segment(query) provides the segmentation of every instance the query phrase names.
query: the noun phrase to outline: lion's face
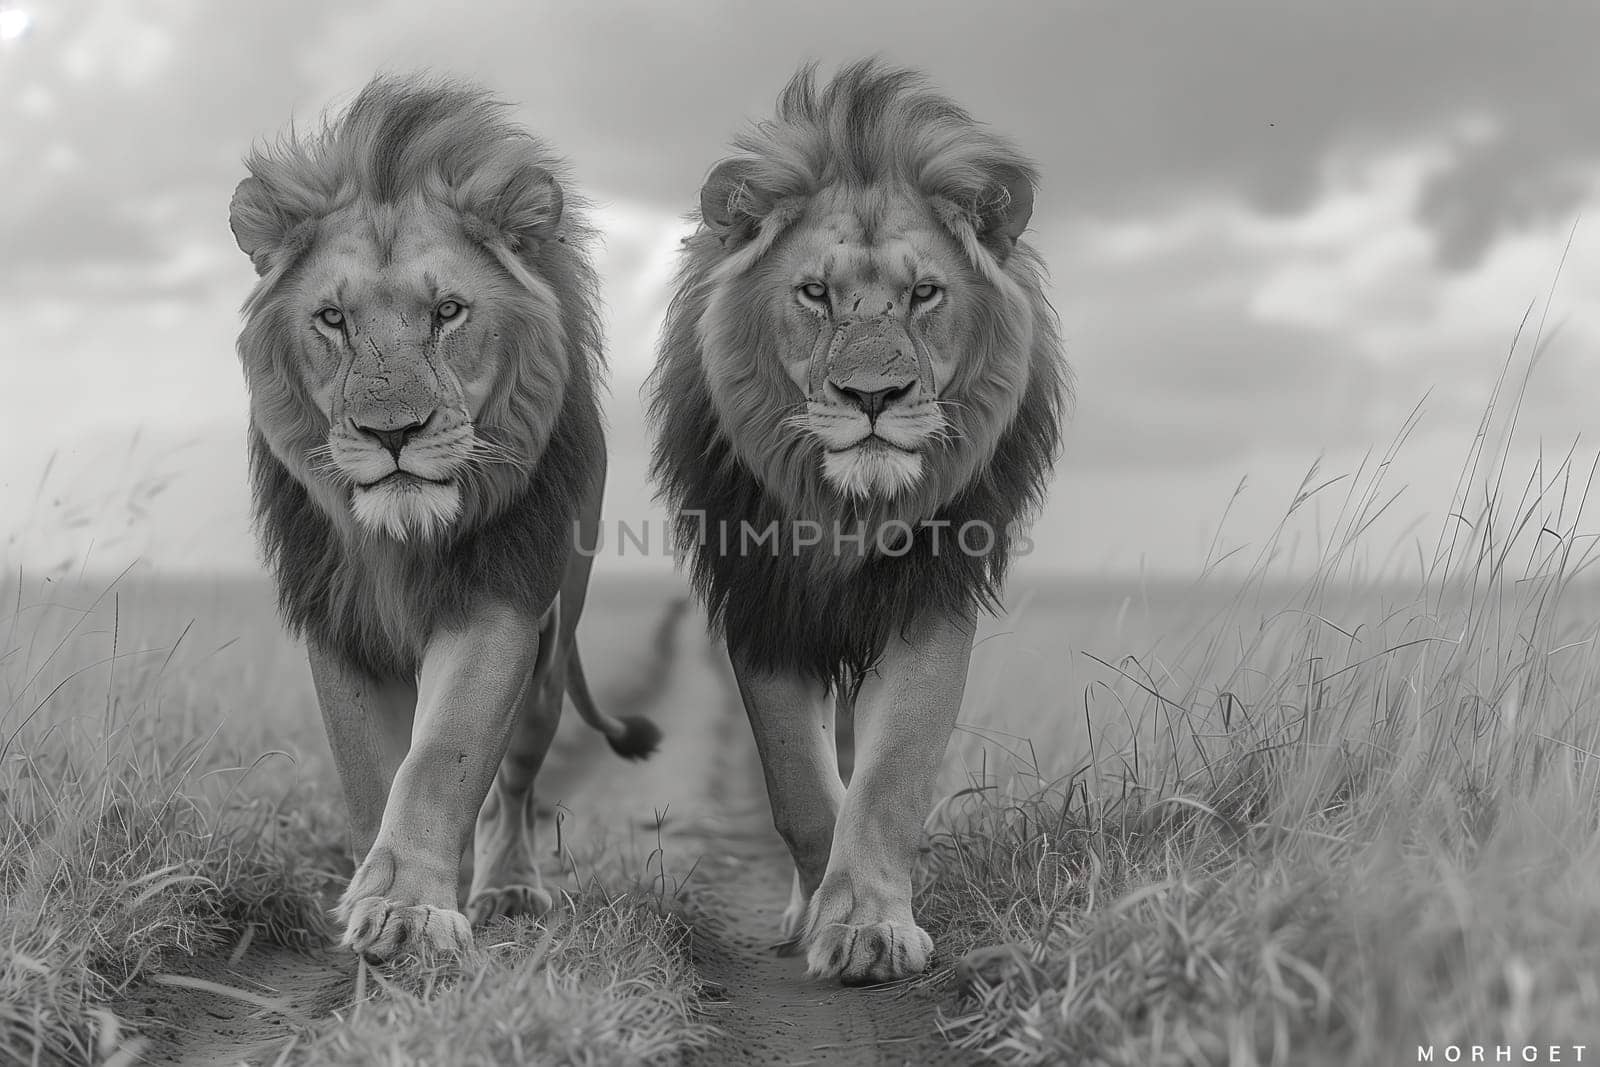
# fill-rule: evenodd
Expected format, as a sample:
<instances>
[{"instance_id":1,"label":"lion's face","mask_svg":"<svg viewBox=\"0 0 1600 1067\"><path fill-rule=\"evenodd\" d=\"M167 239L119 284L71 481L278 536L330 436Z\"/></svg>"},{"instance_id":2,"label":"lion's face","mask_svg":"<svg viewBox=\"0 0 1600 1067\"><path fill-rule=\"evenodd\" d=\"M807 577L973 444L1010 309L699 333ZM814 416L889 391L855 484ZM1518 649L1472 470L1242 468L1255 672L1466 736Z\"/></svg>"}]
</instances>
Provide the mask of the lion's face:
<instances>
[{"instance_id":1,"label":"lion's face","mask_svg":"<svg viewBox=\"0 0 1600 1067\"><path fill-rule=\"evenodd\" d=\"M503 347L496 342L507 325L500 308L515 297L504 271L463 235L459 225L419 203L374 219L352 206L326 219L323 226L332 235L311 252L285 294L299 357L295 370L326 423L326 439L316 473L348 483L352 513L363 526L399 537L432 535L446 529L462 510L461 479L470 468L497 459L495 447L477 434L475 424L499 373Z\"/></svg>"},{"instance_id":2,"label":"lion's face","mask_svg":"<svg viewBox=\"0 0 1600 1067\"><path fill-rule=\"evenodd\" d=\"M252 421L278 460L344 530L410 541L439 540L495 513L526 486L562 411L574 363L589 338L587 267L561 239L567 229L583 233L581 218L564 221L565 196L534 143L495 121L495 108L475 95L440 91L401 98L381 86L353 106L337 135L254 156L233 201L229 224L262 278L248 303L239 349L251 395Z\"/></svg>"},{"instance_id":3,"label":"lion's face","mask_svg":"<svg viewBox=\"0 0 1600 1067\"><path fill-rule=\"evenodd\" d=\"M733 221L723 242L740 244L712 274L714 286L700 328L706 375L730 436L759 471L762 457L814 453L823 481L844 497L888 511L922 514L966 486L988 460L999 434L1016 410L1027 384L1032 320L1026 299L1000 268L1001 257L974 241L964 246L959 214L903 184L860 185L839 183L823 187L797 203L775 206L741 234ZM730 179L719 170L708 183L707 198L719 203ZM771 470L769 484L787 477L787 471Z\"/></svg>"},{"instance_id":4,"label":"lion's face","mask_svg":"<svg viewBox=\"0 0 1600 1067\"><path fill-rule=\"evenodd\" d=\"M769 276L777 293L778 355L790 380L805 396L804 414L793 419L795 428L816 438L824 449L823 474L833 485L851 496L894 495L921 479L927 451L940 445L949 426L940 405L960 362L958 323L974 282L952 241L925 206L909 196L869 198L835 187L814 199L790 235L773 250Z\"/></svg>"}]
</instances>

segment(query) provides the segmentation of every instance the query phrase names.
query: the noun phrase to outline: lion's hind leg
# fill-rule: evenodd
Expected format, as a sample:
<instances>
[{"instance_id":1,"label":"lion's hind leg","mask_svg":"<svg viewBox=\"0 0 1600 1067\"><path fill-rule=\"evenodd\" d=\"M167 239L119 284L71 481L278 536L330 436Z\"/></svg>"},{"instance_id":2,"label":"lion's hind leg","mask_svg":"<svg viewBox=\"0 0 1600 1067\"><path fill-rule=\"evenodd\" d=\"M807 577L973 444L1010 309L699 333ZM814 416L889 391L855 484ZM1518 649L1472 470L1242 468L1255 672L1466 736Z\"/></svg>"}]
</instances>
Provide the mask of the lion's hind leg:
<instances>
[{"instance_id":1,"label":"lion's hind leg","mask_svg":"<svg viewBox=\"0 0 1600 1067\"><path fill-rule=\"evenodd\" d=\"M349 811L351 856L357 865L363 863L379 831L391 785L409 748L417 698L416 686L409 682L379 679L351 667L344 658L313 641L308 644L308 658L327 736Z\"/></svg>"},{"instance_id":2,"label":"lion's hind leg","mask_svg":"<svg viewBox=\"0 0 1600 1067\"><path fill-rule=\"evenodd\" d=\"M539 657L508 746L476 822L473 850L473 875L465 914L474 925L500 917L541 916L553 907L553 899L543 885L537 861L535 779L557 730L563 706L566 649L561 641L560 597L541 623Z\"/></svg>"}]
</instances>

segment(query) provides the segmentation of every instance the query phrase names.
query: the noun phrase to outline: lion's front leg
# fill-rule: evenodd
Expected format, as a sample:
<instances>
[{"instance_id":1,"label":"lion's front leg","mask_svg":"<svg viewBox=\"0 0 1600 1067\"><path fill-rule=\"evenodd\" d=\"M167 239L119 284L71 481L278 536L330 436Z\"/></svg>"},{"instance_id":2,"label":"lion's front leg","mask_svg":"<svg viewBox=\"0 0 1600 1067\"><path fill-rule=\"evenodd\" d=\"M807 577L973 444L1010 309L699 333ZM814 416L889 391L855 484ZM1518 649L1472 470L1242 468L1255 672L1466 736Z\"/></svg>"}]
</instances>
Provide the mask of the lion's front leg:
<instances>
[{"instance_id":1,"label":"lion's front leg","mask_svg":"<svg viewBox=\"0 0 1600 1067\"><path fill-rule=\"evenodd\" d=\"M764 774L775 825L795 861L796 873L790 903L782 918L781 935L786 941L797 942L803 930L806 908L825 871L844 790L839 771L832 729L832 711L821 683L791 676L770 674L742 664L735 658L733 665L740 693L753 731Z\"/></svg>"},{"instance_id":2,"label":"lion's front leg","mask_svg":"<svg viewBox=\"0 0 1600 1067\"><path fill-rule=\"evenodd\" d=\"M385 959L407 954L429 956L467 953L473 947L469 923L457 907L457 878L460 861L502 756L531 677L539 644L536 621L505 608L484 608L475 613L462 628L434 635L425 652L420 672L412 745L395 777L375 840L340 902L337 913L347 926L342 943L365 955Z\"/></svg>"},{"instance_id":3,"label":"lion's front leg","mask_svg":"<svg viewBox=\"0 0 1600 1067\"><path fill-rule=\"evenodd\" d=\"M841 810L825 875L810 902L805 937L809 973L854 984L887 981L923 972L932 958L932 940L914 921L911 905L913 867L936 780L961 703L973 639L973 618L923 617L892 639L877 670L865 680L856 704L856 767Z\"/></svg>"}]
</instances>

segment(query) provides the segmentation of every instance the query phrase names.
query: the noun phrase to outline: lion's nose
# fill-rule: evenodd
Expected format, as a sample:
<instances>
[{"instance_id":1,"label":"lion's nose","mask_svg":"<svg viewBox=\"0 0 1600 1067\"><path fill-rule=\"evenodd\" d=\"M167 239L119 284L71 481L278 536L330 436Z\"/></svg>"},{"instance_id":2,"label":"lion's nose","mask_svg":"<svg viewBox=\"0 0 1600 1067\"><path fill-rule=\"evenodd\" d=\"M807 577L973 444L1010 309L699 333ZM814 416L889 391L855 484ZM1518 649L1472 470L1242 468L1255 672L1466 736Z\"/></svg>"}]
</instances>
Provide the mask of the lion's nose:
<instances>
[{"instance_id":1,"label":"lion's nose","mask_svg":"<svg viewBox=\"0 0 1600 1067\"><path fill-rule=\"evenodd\" d=\"M912 379L878 388L865 388L856 384L829 382L838 392L868 415L869 419L875 419L886 409L907 399L916 385L916 379Z\"/></svg>"},{"instance_id":2,"label":"lion's nose","mask_svg":"<svg viewBox=\"0 0 1600 1067\"><path fill-rule=\"evenodd\" d=\"M425 418L400 426L383 428L360 424L351 419L351 426L360 434L374 439L386 449L398 463L400 453L407 443L423 432L432 420L435 413L431 411Z\"/></svg>"}]
</instances>

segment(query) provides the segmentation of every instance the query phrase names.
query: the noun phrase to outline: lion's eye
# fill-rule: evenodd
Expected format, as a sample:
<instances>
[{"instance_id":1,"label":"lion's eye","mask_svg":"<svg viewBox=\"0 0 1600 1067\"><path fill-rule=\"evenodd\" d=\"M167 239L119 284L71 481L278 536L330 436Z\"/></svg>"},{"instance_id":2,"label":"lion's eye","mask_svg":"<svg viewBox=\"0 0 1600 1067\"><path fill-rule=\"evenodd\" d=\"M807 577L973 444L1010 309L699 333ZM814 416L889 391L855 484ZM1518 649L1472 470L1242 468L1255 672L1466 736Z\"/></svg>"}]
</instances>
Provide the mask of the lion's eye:
<instances>
[{"instance_id":1,"label":"lion's eye","mask_svg":"<svg viewBox=\"0 0 1600 1067\"><path fill-rule=\"evenodd\" d=\"M336 307L325 307L317 313L317 318L326 326L335 329L342 329L345 322L345 314Z\"/></svg>"},{"instance_id":2,"label":"lion's eye","mask_svg":"<svg viewBox=\"0 0 1600 1067\"><path fill-rule=\"evenodd\" d=\"M824 284L817 282L809 282L798 287L799 294L807 301L817 303L825 301L827 297L827 288Z\"/></svg>"},{"instance_id":3,"label":"lion's eye","mask_svg":"<svg viewBox=\"0 0 1600 1067\"><path fill-rule=\"evenodd\" d=\"M921 283L913 288L911 293L913 304L926 304L936 299L942 292L939 286L931 283Z\"/></svg>"},{"instance_id":4,"label":"lion's eye","mask_svg":"<svg viewBox=\"0 0 1600 1067\"><path fill-rule=\"evenodd\" d=\"M456 300L446 300L438 305L436 309L436 316L440 322L449 322L459 317L465 310L465 306Z\"/></svg>"}]
</instances>

